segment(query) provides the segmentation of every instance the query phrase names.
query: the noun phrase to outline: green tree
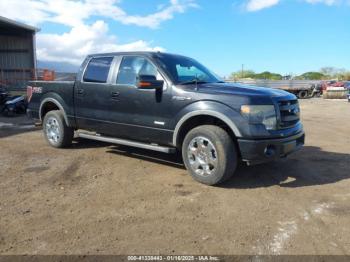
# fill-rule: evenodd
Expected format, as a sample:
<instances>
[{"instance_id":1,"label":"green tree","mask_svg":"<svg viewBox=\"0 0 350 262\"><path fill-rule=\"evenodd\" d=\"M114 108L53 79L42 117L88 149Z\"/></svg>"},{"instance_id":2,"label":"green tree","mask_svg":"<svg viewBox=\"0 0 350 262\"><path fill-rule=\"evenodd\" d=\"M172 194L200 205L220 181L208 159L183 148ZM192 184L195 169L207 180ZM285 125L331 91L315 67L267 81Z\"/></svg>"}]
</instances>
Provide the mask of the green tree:
<instances>
[{"instance_id":1,"label":"green tree","mask_svg":"<svg viewBox=\"0 0 350 262\"><path fill-rule=\"evenodd\" d=\"M230 77L233 79L250 78L254 78L255 74L256 73L252 70L238 70L240 71L233 72Z\"/></svg>"},{"instance_id":2,"label":"green tree","mask_svg":"<svg viewBox=\"0 0 350 262\"><path fill-rule=\"evenodd\" d=\"M332 78L334 75L337 69L334 67L322 67L319 71L328 78Z\"/></svg>"},{"instance_id":3,"label":"green tree","mask_svg":"<svg viewBox=\"0 0 350 262\"><path fill-rule=\"evenodd\" d=\"M335 79L342 80L347 73L347 70L343 68L328 67L324 67L320 69L320 72L326 76L326 78L331 79Z\"/></svg>"},{"instance_id":4,"label":"green tree","mask_svg":"<svg viewBox=\"0 0 350 262\"><path fill-rule=\"evenodd\" d=\"M317 72L313 71L307 72L293 78L297 80L319 80L336 79L344 81L350 81L350 72L345 69L332 67L323 67ZM284 78L281 74L265 71L260 73L256 73L252 70L242 70L244 71L238 70L240 71L233 72L230 77L231 79L235 79L250 78L255 79L276 80L280 80Z\"/></svg>"},{"instance_id":5,"label":"green tree","mask_svg":"<svg viewBox=\"0 0 350 262\"><path fill-rule=\"evenodd\" d=\"M346 81L350 81L350 71L346 71L344 72L339 74L337 78L340 80Z\"/></svg>"},{"instance_id":6,"label":"green tree","mask_svg":"<svg viewBox=\"0 0 350 262\"><path fill-rule=\"evenodd\" d=\"M326 77L328 76L320 72L314 72L310 71L312 72L307 72L299 76L298 79L305 80L320 80L328 78Z\"/></svg>"},{"instance_id":7,"label":"green tree","mask_svg":"<svg viewBox=\"0 0 350 262\"><path fill-rule=\"evenodd\" d=\"M276 80L280 80L282 79L282 75L281 75L277 73L272 73L268 71L265 71L259 74L255 74L254 78L257 79Z\"/></svg>"}]
</instances>

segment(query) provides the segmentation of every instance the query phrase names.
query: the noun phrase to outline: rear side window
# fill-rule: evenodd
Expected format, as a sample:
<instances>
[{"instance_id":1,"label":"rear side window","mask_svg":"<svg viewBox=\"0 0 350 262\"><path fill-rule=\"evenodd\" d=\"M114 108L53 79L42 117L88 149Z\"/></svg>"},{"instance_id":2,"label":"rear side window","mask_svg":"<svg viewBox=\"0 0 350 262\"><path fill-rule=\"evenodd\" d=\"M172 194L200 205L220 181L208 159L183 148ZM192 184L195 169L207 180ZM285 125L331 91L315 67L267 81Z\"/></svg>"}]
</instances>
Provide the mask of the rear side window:
<instances>
[{"instance_id":1,"label":"rear side window","mask_svg":"<svg viewBox=\"0 0 350 262\"><path fill-rule=\"evenodd\" d=\"M84 82L102 83L106 83L107 81L108 76L113 57L99 57L97 58L92 58L89 63L85 71L83 79Z\"/></svg>"},{"instance_id":2,"label":"rear side window","mask_svg":"<svg viewBox=\"0 0 350 262\"><path fill-rule=\"evenodd\" d=\"M125 56L122 61L119 70L116 84L127 85L132 85L130 86L136 85L137 78L139 75L143 75L154 76L159 79L157 68L146 59L147 58L136 56Z\"/></svg>"}]
</instances>

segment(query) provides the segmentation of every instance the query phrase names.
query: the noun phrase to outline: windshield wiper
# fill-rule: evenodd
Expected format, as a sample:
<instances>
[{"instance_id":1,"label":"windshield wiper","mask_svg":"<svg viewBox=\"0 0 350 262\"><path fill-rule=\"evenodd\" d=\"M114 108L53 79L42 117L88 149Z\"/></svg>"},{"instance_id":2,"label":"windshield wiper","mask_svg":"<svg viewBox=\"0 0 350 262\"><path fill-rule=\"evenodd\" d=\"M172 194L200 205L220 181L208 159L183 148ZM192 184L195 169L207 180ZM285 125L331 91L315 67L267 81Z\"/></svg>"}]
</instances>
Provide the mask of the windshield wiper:
<instances>
[{"instance_id":1,"label":"windshield wiper","mask_svg":"<svg viewBox=\"0 0 350 262\"><path fill-rule=\"evenodd\" d=\"M201 80L194 79L192 80L178 83L180 84L178 85L182 85L195 84L202 84L209 83L209 82Z\"/></svg>"}]
</instances>

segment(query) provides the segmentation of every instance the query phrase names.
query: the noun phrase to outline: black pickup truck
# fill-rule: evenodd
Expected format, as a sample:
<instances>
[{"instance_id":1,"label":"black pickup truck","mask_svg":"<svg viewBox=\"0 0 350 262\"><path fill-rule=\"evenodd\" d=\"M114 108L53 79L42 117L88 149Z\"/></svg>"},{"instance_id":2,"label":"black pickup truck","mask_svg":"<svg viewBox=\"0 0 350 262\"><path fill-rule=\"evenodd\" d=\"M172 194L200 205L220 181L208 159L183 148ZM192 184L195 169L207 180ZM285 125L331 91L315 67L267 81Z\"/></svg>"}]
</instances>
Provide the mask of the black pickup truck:
<instances>
[{"instance_id":1,"label":"black pickup truck","mask_svg":"<svg viewBox=\"0 0 350 262\"><path fill-rule=\"evenodd\" d=\"M300 118L300 111L297 98L292 94L279 90L223 82L208 69L193 59L179 55L157 52L126 52L89 55L81 66L75 81L57 81L51 82L37 81L31 82L27 89L29 102L28 116L42 121L44 136L50 145L56 147L67 147L71 144L74 134L79 137L170 153L182 152L184 164L193 178L202 183L213 185L223 182L234 174L238 161L242 160L250 165L284 157L300 148L304 143L304 133Z\"/></svg>"}]
</instances>

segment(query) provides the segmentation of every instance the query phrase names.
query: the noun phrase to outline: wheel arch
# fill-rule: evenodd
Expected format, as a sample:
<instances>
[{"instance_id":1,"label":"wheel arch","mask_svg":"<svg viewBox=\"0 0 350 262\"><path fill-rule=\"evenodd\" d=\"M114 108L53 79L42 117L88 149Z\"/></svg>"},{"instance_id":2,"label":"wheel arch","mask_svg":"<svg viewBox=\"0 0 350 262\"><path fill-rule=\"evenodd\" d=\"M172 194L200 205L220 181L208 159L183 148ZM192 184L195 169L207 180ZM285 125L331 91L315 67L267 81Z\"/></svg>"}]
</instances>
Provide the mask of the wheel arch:
<instances>
[{"instance_id":1,"label":"wheel arch","mask_svg":"<svg viewBox=\"0 0 350 262\"><path fill-rule=\"evenodd\" d=\"M222 113L216 111L210 110L198 110L196 111L190 112L185 115L178 121L174 131L172 144L178 148L181 147L184 137L188 131L197 126L207 124L215 124L224 127L228 131L232 138L241 137L241 133L236 125L229 117Z\"/></svg>"},{"instance_id":2,"label":"wheel arch","mask_svg":"<svg viewBox=\"0 0 350 262\"><path fill-rule=\"evenodd\" d=\"M67 115L65 110L61 103L56 99L51 97L47 97L42 100L39 109L39 116L41 121L43 121L43 119L48 112L54 110L61 110L63 114L66 125L69 126L69 123Z\"/></svg>"}]
</instances>

